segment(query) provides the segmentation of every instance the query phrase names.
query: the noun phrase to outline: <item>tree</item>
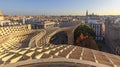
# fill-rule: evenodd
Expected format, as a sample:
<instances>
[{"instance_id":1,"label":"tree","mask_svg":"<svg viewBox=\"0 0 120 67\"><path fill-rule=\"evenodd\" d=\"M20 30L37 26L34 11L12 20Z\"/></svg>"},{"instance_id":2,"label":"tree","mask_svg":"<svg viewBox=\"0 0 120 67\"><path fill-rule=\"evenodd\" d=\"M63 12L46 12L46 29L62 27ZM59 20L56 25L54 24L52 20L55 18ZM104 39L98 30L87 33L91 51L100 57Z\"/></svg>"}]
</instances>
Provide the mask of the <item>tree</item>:
<instances>
[{"instance_id":1,"label":"tree","mask_svg":"<svg viewBox=\"0 0 120 67\"><path fill-rule=\"evenodd\" d=\"M96 35L95 30L91 27L90 26L85 24L82 24L76 28L74 32L74 38L75 42L77 39L80 35L81 34L82 34L86 36L87 34L88 37L91 36L95 39Z\"/></svg>"},{"instance_id":2,"label":"tree","mask_svg":"<svg viewBox=\"0 0 120 67\"><path fill-rule=\"evenodd\" d=\"M94 38L95 40L96 35L94 29L88 25L84 24L82 24L76 28L74 32L74 41L75 39L74 43L75 45L88 48L92 49L99 50L98 46L95 41Z\"/></svg>"}]
</instances>

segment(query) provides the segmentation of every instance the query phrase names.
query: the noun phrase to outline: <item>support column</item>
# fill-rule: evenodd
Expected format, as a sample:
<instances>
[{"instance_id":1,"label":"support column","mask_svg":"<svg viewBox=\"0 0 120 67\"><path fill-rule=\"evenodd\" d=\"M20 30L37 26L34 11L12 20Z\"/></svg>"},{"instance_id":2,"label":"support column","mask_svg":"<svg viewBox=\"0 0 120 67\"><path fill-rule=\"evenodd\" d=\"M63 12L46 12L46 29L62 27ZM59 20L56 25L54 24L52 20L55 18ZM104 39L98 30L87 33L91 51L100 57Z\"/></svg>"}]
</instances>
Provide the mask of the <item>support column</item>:
<instances>
[{"instance_id":1,"label":"support column","mask_svg":"<svg viewBox=\"0 0 120 67\"><path fill-rule=\"evenodd\" d=\"M67 32L68 39L68 43L69 45L73 45L74 44L73 40L74 42L74 38L73 33L69 32Z\"/></svg>"}]
</instances>

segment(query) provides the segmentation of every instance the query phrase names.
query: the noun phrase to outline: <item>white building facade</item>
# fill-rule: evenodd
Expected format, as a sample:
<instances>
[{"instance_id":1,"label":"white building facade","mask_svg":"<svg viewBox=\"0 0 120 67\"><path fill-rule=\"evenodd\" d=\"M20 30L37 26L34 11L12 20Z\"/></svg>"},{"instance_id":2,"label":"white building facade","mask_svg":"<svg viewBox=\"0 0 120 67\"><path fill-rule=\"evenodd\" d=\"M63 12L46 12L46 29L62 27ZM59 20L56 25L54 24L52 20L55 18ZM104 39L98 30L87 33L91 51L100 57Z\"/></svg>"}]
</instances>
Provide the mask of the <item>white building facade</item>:
<instances>
[{"instance_id":1,"label":"white building facade","mask_svg":"<svg viewBox=\"0 0 120 67\"><path fill-rule=\"evenodd\" d=\"M89 25L95 30L96 34L96 40L103 40L104 38L105 29L105 25L103 21L93 18L95 19L92 19L88 18L87 21L88 26Z\"/></svg>"}]
</instances>

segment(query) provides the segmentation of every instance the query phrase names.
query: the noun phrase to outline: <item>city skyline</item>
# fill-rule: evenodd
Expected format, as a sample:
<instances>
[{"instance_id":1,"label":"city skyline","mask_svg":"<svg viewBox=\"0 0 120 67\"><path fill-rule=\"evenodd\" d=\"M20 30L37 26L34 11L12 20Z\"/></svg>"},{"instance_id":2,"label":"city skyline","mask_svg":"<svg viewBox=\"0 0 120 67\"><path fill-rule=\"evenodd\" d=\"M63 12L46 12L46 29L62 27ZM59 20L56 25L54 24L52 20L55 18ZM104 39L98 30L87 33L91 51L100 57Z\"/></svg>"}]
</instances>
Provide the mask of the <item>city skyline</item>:
<instances>
[{"instance_id":1,"label":"city skyline","mask_svg":"<svg viewBox=\"0 0 120 67\"><path fill-rule=\"evenodd\" d=\"M4 15L85 15L85 11L88 10L91 15L93 12L98 15L120 15L120 7L119 9L120 5L119 6L120 1L118 0L38 0L40 1L36 0L14 0L10 1L6 0L4 0L0 2L0 9Z\"/></svg>"}]
</instances>

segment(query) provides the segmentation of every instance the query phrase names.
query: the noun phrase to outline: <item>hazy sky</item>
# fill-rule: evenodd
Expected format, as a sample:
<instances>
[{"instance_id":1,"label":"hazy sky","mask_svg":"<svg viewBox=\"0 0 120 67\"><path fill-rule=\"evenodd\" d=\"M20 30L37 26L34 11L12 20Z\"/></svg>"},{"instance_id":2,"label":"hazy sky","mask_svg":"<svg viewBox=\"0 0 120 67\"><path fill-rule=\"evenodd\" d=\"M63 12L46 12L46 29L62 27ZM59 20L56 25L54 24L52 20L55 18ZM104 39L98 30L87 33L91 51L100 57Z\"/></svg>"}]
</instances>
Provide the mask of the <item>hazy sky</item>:
<instances>
[{"instance_id":1,"label":"hazy sky","mask_svg":"<svg viewBox=\"0 0 120 67\"><path fill-rule=\"evenodd\" d=\"M93 12L100 15L117 15L119 14L120 16L120 0L0 0L0 10L4 13L2 14L17 15L39 15L43 14L48 15L65 15L63 14L67 15L69 14L76 15L84 15L86 10L87 10L91 13Z\"/></svg>"}]
</instances>

